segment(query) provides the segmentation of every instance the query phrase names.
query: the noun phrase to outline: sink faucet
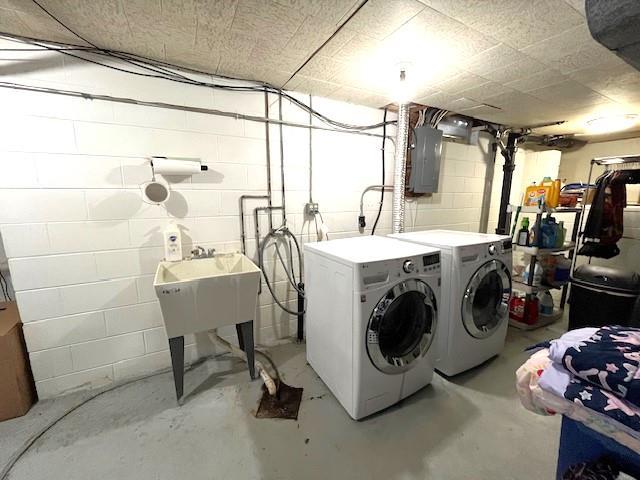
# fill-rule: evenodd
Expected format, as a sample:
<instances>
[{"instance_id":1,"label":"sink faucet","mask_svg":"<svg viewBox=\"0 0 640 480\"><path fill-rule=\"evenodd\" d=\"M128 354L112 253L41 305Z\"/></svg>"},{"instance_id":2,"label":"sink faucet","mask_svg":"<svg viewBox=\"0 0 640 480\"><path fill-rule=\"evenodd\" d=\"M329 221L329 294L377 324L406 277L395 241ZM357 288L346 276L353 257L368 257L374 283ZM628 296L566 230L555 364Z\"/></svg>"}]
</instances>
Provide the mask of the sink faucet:
<instances>
[{"instance_id":1,"label":"sink faucet","mask_svg":"<svg viewBox=\"0 0 640 480\"><path fill-rule=\"evenodd\" d=\"M193 259L212 258L215 256L215 248L211 248L207 250L200 246L196 246L191 252L192 256L191 258Z\"/></svg>"}]
</instances>

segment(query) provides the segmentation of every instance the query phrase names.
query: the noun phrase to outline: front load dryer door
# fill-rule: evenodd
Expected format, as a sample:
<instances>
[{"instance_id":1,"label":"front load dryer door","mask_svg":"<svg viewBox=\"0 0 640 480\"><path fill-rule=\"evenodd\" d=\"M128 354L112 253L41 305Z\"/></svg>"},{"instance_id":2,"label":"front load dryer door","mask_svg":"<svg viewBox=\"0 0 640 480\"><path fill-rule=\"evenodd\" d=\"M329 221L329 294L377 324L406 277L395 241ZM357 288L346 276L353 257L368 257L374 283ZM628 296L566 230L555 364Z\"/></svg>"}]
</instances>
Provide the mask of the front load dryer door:
<instances>
[{"instance_id":1,"label":"front load dryer door","mask_svg":"<svg viewBox=\"0 0 640 480\"><path fill-rule=\"evenodd\" d=\"M511 291L511 277L508 267L500 261L492 260L481 266L472 276L463 295L462 306L462 319L464 327L471 336L482 340L492 335L507 318L508 314L508 304Z\"/></svg>"},{"instance_id":2,"label":"front load dryer door","mask_svg":"<svg viewBox=\"0 0 640 480\"><path fill-rule=\"evenodd\" d=\"M375 367L382 372L391 374L402 373L412 368L414 362L426 354L434 338L437 320L437 307L434 292L425 282L417 279L408 279L395 285L379 300L370 317L367 329L366 345L368 354Z\"/></svg>"}]
</instances>

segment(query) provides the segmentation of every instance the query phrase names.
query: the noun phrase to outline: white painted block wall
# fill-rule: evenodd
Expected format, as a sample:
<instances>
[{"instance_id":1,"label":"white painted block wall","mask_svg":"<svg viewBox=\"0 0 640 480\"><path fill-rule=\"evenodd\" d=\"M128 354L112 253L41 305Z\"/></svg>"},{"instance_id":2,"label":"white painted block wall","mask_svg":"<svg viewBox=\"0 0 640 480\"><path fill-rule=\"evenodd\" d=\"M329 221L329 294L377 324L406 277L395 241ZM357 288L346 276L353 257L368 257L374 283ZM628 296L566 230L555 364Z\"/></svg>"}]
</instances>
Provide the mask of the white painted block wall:
<instances>
[{"instance_id":1,"label":"white painted block wall","mask_svg":"<svg viewBox=\"0 0 640 480\"><path fill-rule=\"evenodd\" d=\"M208 115L0 89L2 143L0 149L0 231L17 297L39 396L45 398L80 388L90 388L155 371L169 365L168 345L151 278L163 254L161 231L172 218L185 229L184 244L185 254L196 244L226 252L240 248L238 199L240 195L266 193L265 129L263 124ZM91 65L68 63L61 57L36 53L32 57L46 68L3 80L29 84L264 115L263 95L226 92L131 76ZM332 238L358 235L357 221L360 194L367 185L380 183L380 138L313 130L313 197L320 205ZM445 143L439 194L407 202L407 229L446 228L477 231L488 149L486 139L480 147ZM284 127L284 158L288 224L308 242L314 225L304 217L303 209L309 194L309 131ZM200 157L209 167L208 173L172 181L172 197L165 208L143 204L138 186L150 178L149 155ZM295 334L295 318L282 312L267 293L262 295L256 321L257 342L269 345ZM380 122L382 111L314 97L314 108L342 121L362 124ZM278 127L271 128L274 205L280 202ZM187 338L187 361L213 352L206 338ZM282 270L275 272L278 294L295 304L295 296L287 287ZM373 223L379 195L373 192L366 197L365 206L369 228ZM284 111L287 120L307 122L309 116L285 102ZM388 194L378 232L384 234L390 231L390 198ZM252 216L246 219L249 256L256 258ZM387 142L387 183L393 176L393 147ZM271 116L277 115L276 97L271 98ZM268 259L268 268L273 273L273 259ZM248 202L250 209L262 203Z\"/></svg>"}]
</instances>

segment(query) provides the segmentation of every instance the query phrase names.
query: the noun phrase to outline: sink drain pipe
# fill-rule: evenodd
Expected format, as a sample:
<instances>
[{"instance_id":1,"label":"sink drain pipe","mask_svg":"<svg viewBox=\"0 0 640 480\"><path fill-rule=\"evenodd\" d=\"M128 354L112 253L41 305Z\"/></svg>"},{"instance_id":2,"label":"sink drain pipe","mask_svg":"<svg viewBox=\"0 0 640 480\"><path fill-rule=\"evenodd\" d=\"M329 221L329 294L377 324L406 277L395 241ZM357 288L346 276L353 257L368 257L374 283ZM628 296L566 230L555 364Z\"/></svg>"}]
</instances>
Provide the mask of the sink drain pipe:
<instances>
[{"instance_id":1,"label":"sink drain pipe","mask_svg":"<svg viewBox=\"0 0 640 480\"><path fill-rule=\"evenodd\" d=\"M277 368L275 364L267 354L259 350L255 349L255 354L263 357L270 365L274 372L276 379L274 380L261 362L255 359L255 365L270 395L276 395L277 391L277 386L276 381L279 385L280 376ZM207 333L211 341L220 345L226 349L233 355L245 361L247 361L246 353L238 347L223 338L218 334L217 330L214 330Z\"/></svg>"},{"instance_id":2,"label":"sink drain pipe","mask_svg":"<svg viewBox=\"0 0 640 480\"><path fill-rule=\"evenodd\" d=\"M392 233L402 233L404 229L405 197L405 179L408 141L409 123L409 106L405 103L399 103L394 160L394 175L392 209Z\"/></svg>"}]
</instances>

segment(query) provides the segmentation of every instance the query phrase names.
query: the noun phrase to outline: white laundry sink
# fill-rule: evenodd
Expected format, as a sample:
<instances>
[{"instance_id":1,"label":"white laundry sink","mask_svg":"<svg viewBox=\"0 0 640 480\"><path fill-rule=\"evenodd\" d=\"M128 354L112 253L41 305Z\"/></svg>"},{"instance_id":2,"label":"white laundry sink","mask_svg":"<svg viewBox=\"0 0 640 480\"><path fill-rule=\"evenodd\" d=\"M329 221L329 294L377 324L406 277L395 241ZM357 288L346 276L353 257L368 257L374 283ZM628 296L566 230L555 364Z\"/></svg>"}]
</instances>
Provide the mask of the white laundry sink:
<instances>
[{"instance_id":1,"label":"white laundry sink","mask_svg":"<svg viewBox=\"0 0 640 480\"><path fill-rule=\"evenodd\" d=\"M251 321L255 319L261 270L245 255L238 253L222 254L209 258L186 260L175 262L161 262L158 266L154 281L154 286L159 299L167 333L169 338L206 331L228 325L232 325Z\"/></svg>"}]
</instances>

